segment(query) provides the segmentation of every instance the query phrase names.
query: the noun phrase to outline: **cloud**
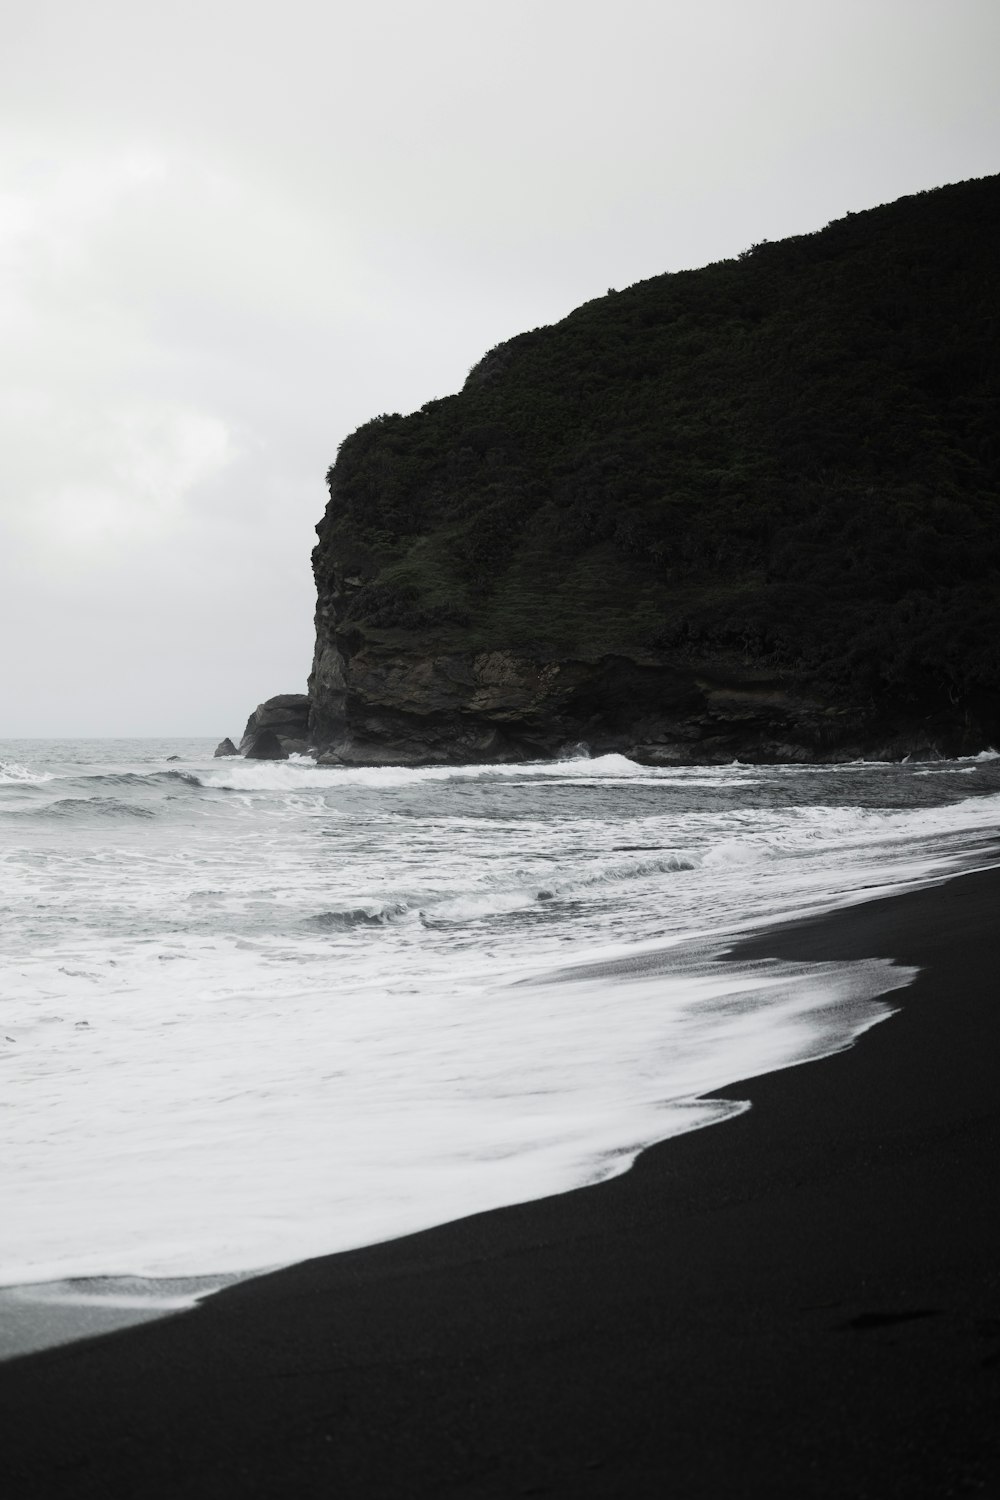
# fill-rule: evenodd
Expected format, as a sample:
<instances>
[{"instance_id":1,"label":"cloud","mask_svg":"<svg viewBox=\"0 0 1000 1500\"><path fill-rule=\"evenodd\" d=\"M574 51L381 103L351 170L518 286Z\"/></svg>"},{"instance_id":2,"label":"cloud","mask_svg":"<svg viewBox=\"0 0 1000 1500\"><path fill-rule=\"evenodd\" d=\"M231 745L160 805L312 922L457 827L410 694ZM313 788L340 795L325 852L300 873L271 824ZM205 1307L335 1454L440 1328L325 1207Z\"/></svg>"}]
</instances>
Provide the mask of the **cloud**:
<instances>
[{"instance_id":1,"label":"cloud","mask_svg":"<svg viewBox=\"0 0 1000 1500\"><path fill-rule=\"evenodd\" d=\"M553 321L607 287L737 253L754 241L817 228L834 216L945 181L997 170L1000 101L993 77L1000 27L996 0L845 0L833 9L783 0L621 1L612 14L603 0L371 0L364 7L328 0L179 0L160 8L115 0L34 0L11 15L0 64L6 133L0 140L0 579L5 639L19 644L0 664L0 701L22 731L230 731L261 696L302 686L311 654L310 546L325 500L323 476L340 440L364 419L450 393L487 347L526 328Z\"/></svg>"},{"instance_id":2,"label":"cloud","mask_svg":"<svg viewBox=\"0 0 1000 1500\"><path fill-rule=\"evenodd\" d=\"M106 157L83 156L30 178L24 162L8 175L21 181L20 192L8 194L0 212L4 299L0 317L6 356L0 386L0 442L4 456L4 520L7 531L55 569L83 564L104 571L126 558L131 548L165 536L201 485L234 461L238 453L227 421L214 411L194 409L170 380L157 381L149 296L125 294L115 266L116 252L134 272L134 227L162 195L170 177L164 159L131 149Z\"/></svg>"},{"instance_id":3,"label":"cloud","mask_svg":"<svg viewBox=\"0 0 1000 1500\"><path fill-rule=\"evenodd\" d=\"M295 546L301 607L284 615L295 621L296 686L308 670L308 531L322 509L321 465L317 462L309 495L275 454L281 443L280 346L269 325L288 329L316 311L301 287L286 298L288 240L303 230L286 219L281 236L267 231L274 205L198 163L132 146L112 151L66 150L57 166L24 146L6 156L8 190L0 207L1 323L5 354L0 382L0 451L3 455L0 579L8 620L17 622L22 649L45 660L26 680L21 660L8 655L4 696L25 731L45 725L101 729L102 662L138 689L103 711L123 729L135 711L154 729L169 728L178 704L196 707L195 719L235 713L215 684L185 682L195 656L210 663L247 593L265 595ZM177 660L151 674L150 655L154 639L173 641ZM247 627L248 678L269 658ZM274 470L286 468L286 505L273 507ZM290 528L288 498L299 502L301 525ZM268 546L268 510L282 533ZM100 673L83 695L77 679ZM239 701L261 693L245 681Z\"/></svg>"}]
</instances>

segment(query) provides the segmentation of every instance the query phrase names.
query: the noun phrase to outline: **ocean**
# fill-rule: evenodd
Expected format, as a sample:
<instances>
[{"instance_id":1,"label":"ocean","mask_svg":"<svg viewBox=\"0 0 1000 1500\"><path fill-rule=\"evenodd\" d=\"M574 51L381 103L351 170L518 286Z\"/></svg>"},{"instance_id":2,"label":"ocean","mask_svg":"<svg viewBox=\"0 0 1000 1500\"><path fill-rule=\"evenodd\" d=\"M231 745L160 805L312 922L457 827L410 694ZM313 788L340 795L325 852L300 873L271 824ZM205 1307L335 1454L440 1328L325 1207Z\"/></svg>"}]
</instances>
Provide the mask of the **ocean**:
<instances>
[{"instance_id":1,"label":"ocean","mask_svg":"<svg viewBox=\"0 0 1000 1500\"><path fill-rule=\"evenodd\" d=\"M624 1171L647 1144L724 1120L748 1105L704 1099L711 1090L846 1047L893 1013L893 994L914 978L891 957L853 963L719 962L739 935L777 921L868 900L995 861L1000 757L925 763L647 769L616 755L504 767L324 770L303 757L280 763L213 759L210 740L25 740L0 743L0 906L2 910L0 1284L54 1297L87 1285L111 1298L156 1294L169 1307L236 1276L400 1235L461 1216L582 1186Z\"/></svg>"}]
</instances>

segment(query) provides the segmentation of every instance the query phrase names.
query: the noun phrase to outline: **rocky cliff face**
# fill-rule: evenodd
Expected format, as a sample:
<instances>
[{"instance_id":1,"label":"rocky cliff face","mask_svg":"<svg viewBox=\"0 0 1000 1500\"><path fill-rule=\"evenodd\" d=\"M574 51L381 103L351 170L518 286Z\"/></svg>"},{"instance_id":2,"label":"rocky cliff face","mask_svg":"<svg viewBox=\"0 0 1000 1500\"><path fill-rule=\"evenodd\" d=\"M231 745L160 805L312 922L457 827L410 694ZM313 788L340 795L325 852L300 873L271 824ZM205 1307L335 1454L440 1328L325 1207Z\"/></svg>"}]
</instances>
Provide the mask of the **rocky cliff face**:
<instances>
[{"instance_id":1,"label":"rocky cliff face","mask_svg":"<svg viewBox=\"0 0 1000 1500\"><path fill-rule=\"evenodd\" d=\"M805 683L771 675L750 663L635 660L621 655L589 660L527 656L508 651L423 656L398 649L364 648L345 657L328 641L323 646L312 681L317 707L313 724L323 763L360 765L510 762L572 754L619 752L647 764L825 761L958 753L979 742L944 722L883 720L862 708L822 702Z\"/></svg>"},{"instance_id":2,"label":"rocky cliff face","mask_svg":"<svg viewBox=\"0 0 1000 1500\"><path fill-rule=\"evenodd\" d=\"M370 423L346 440L329 475L330 500L313 557L318 599L309 738L328 760L348 763L500 761L559 754L583 741L595 752L617 750L657 764L973 752L1000 736L1000 307L994 266L1000 249L1000 178L925 193L697 272L661 277L586 305L557 326L519 336L482 360L459 395Z\"/></svg>"}]
</instances>

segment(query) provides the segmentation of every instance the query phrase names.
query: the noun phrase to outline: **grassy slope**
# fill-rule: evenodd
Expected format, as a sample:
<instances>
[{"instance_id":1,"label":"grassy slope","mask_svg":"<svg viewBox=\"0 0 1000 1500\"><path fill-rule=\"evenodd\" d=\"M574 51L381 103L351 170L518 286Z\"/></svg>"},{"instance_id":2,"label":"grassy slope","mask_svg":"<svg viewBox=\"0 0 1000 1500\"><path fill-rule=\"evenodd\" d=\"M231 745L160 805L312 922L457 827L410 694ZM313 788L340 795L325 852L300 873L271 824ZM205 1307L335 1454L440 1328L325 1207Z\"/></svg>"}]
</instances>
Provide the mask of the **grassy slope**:
<instances>
[{"instance_id":1,"label":"grassy slope","mask_svg":"<svg viewBox=\"0 0 1000 1500\"><path fill-rule=\"evenodd\" d=\"M511 647L573 654L618 651L674 656L737 651L752 661L805 672L828 693L998 722L1000 659L1000 176L917 195L698 271L662 276L584 305L559 324L522 335L484 357L461 392L411 415L378 417L347 439L330 474L332 495L315 560L322 595L335 565L365 580L339 608L341 630L419 650Z\"/></svg>"}]
</instances>

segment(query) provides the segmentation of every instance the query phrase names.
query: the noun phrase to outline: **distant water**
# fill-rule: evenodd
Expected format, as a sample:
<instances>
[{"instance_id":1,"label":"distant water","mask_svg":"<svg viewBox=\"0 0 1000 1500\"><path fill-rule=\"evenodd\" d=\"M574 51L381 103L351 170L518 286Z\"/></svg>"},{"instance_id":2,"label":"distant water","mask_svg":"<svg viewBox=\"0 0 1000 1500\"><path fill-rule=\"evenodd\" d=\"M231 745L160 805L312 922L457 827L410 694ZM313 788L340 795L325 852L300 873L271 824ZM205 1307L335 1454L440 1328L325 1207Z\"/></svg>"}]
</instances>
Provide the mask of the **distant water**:
<instances>
[{"instance_id":1,"label":"distant water","mask_svg":"<svg viewBox=\"0 0 1000 1500\"><path fill-rule=\"evenodd\" d=\"M728 936L788 914L833 908L994 859L1000 792L999 759L886 766L642 769L617 756L505 768L322 770L307 762L213 761L208 740L0 743L0 905L3 941L0 1122L0 1285L91 1277L181 1278L262 1268L395 1235L472 1212L563 1190L623 1171L645 1144L725 1117L743 1106L698 1102L704 1091L840 1048L891 1011L883 997L913 976L889 963L719 965Z\"/></svg>"}]
</instances>

